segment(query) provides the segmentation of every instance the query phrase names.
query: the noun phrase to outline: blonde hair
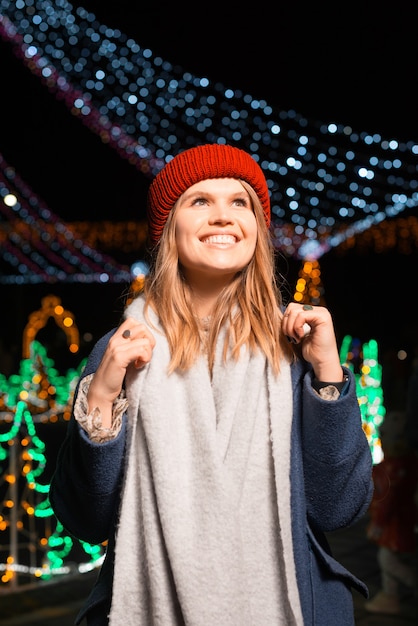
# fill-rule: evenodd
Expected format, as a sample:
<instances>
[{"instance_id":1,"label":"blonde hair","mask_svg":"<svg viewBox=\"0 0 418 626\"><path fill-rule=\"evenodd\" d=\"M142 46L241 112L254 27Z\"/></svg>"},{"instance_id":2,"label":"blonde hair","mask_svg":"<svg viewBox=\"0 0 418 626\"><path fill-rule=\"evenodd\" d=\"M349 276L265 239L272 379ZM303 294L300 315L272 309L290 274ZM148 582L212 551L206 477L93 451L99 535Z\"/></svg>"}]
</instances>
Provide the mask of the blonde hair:
<instances>
[{"instance_id":1,"label":"blonde hair","mask_svg":"<svg viewBox=\"0 0 418 626\"><path fill-rule=\"evenodd\" d=\"M277 375L280 370L280 360L284 357L290 358L293 353L288 342L281 332L282 300L275 273L275 253L265 220L261 203L252 187L244 181L239 180L250 196L257 224L258 233L254 255L246 268L236 274L233 280L221 293L210 320L206 349L210 371L213 367L217 340L222 326L226 329L223 358L227 360L229 351L232 359L238 360L241 348L245 346L252 354L259 350L265 355ZM144 284L145 304L145 315L150 306L158 316L167 338L171 356L169 372L176 370L187 371L202 352L201 330L199 321L193 313L193 300L191 292L179 265L175 234L175 223L176 203L168 216L161 238L156 248L150 272Z\"/></svg>"}]
</instances>

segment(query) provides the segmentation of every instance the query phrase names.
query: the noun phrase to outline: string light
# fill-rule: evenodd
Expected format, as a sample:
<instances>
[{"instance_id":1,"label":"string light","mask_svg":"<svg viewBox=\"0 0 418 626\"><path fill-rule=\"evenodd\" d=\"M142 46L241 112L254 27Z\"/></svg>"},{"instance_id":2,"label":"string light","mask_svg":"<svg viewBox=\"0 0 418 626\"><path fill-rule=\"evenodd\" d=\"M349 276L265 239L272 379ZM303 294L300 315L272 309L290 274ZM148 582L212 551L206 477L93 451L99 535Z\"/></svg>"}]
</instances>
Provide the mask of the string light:
<instances>
[{"instance_id":1,"label":"string light","mask_svg":"<svg viewBox=\"0 0 418 626\"><path fill-rule=\"evenodd\" d=\"M325 306L324 291L320 277L321 273L319 263L318 261L314 260L312 261L305 261L299 274L293 298L295 302L302 303L307 303Z\"/></svg>"},{"instance_id":2,"label":"string light","mask_svg":"<svg viewBox=\"0 0 418 626\"><path fill-rule=\"evenodd\" d=\"M54 295L50 295L42 299L41 304L41 308L30 315L28 323L25 328L23 334L23 346L22 353L24 358L29 358L30 354L30 347L39 330L44 327L49 319L53 318L58 326L64 331L67 337L69 350L73 353L77 353L79 349L79 333L72 312L63 308L60 298Z\"/></svg>"},{"instance_id":3,"label":"string light","mask_svg":"<svg viewBox=\"0 0 418 626\"><path fill-rule=\"evenodd\" d=\"M7 229L0 231L1 253L2 257L15 272L11 274L2 274L0 282L16 284L53 283L59 282L84 283L130 282L130 273L129 268L116 263L112 258L98 252L85 243L42 202L0 155L0 212L6 219ZM7 203L1 201L2 197L9 199ZM10 197L17 200L10 202Z\"/></svg>"},{"instance_id":4,"label":"string light","mask_svg":"<svg viewBox=\"0 0 418 626\"><path fill-rule=\"evenodd\" d=\"M0 0L0 36L13 45L16 54L56 97L63 101L73 114L145 175L151 178L180 150L204 142L229 142L247 149L261 165L267 177L272 203L275 246L289 256L305 260L315 259L384 220L418 204L417 164L418 146L413 142L398 142L330 122L313 121L296 112L276 109L264 101L190 73L157 56L118 30L99 23L93 14L80 7L75 10L69 2L50 3L38 0L12 2ZM50 265L38 251L29 258L22 253L23 239L16 233L6 241L4 256L7 262L20 270L21 281L49 280L48 267L54 268L54 280L130 280L125 268L116 269L113 261L103 273L92 270L69 273L63 258ZM4 188L0 194L8 198L14 191ZM17 193L18 206L23 200ZM23 206L22 218L28 208Z\"/></svg>"},{"instance_id":5,"label":"string light","mask_svg":"<svg viewBox=\"0 0 418 626\"><path fill-rule=\"evenodd\" d=\"M71 572L76 567L85 571L99 565L104 554L104 545L95 546L73 540L54 516L49 500L50 483L43 478L47 465L46 444L38 435L37 425L50 423L52 428L57 421L69 419L74 389L85 363L84 359L77 369L71 369L64 375L58 375L53 361L39 342L33 340L30 346L30 357L22 360L19 373L7 379L4 375L0 375L0 459L3 471L0 480L0 486L4 495L0 518L0 534L5 536L0 541L0 555L6 555L0 561L1 583L16 586L19 575L45 579ZM87 559L85 563L74 564L73 548L80 543ZM39 558L39 564L33 564Z\"/></svg>"},{"instance_id":6,"label":"string light","mask_svg":"<svg viewBox=\"0 0 418 626\"><path fill-rule=\"evenodd\" d=\"M378 345L375 339L363 343L347 334L343 339L340 351L340 357L341 363L350 369L355 374L356 382L356 391L359 403L362 419L363 428L369 443L374 464L378 463L384 458L379 433L379 429L383 422L386 411L384 404L382 385L382 368L378 360Z\"/></svg>"}]
</instances>

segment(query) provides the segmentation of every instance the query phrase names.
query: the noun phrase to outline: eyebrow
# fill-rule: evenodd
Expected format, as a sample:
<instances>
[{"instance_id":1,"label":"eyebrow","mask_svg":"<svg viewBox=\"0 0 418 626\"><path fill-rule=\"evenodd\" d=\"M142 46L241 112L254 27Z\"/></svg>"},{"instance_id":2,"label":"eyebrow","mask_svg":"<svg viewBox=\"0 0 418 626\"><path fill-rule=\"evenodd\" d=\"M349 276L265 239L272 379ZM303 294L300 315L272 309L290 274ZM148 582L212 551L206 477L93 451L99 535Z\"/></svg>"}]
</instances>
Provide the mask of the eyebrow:
<instances>
[{"instance_id":1,"label":"eyebrow","mask_svg":"<svg viewBox=\"0 0 418 626\"><path fill-rule=\"evenodd\" d=\"M196 189L191 192L187 190L182 194L181 198L186 199L190 199L201 196L205 196L211 198L216 195L214 192L206 190L200 189ZM225 197L233 199L240 198L245 198L251 200L250 194L243 188L240 190L238 190L231 193L228 193Z\"/></svg>"}]
</instances>

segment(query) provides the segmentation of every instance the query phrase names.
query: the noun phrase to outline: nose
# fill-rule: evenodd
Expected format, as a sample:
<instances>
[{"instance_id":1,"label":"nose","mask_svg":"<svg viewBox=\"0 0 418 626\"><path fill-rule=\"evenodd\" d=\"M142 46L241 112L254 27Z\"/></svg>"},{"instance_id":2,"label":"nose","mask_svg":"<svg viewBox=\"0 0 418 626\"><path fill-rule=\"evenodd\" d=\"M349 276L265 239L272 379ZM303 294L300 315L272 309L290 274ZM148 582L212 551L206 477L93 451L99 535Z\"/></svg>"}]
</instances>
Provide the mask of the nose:
<instances>
[{"instance_id":1,"label":"nose","mask_svg":"<svg viewBox=\"0 0 418 626\"><path fill-rule=\"evenodd\" d=\"M210 213L209 219L209 223L214 224L230 224L234 222L233 212L229 206L228 203L219 201L214 204Z\"/></svg>"}]
</instances>

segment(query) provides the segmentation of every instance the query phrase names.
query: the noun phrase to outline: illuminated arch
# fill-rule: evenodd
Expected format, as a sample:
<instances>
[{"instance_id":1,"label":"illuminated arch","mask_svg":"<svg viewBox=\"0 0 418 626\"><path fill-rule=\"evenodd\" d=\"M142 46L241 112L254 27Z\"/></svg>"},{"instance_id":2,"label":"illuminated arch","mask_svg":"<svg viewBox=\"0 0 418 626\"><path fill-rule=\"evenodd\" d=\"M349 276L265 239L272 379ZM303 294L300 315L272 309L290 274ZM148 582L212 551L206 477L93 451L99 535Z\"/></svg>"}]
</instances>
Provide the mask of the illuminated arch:
<instances>
[{"instance_id":1,"label":"illuminated arch","mask_svg":"<svg viewBox=\"0 0 418 626\"><path fill-rule=\"evenodd\" d=\"M23 332L22 357L25 359L30 357L30 345L35 338L39 330L43 328L51 317L55 320L56 324L65 332L67 338L67 342L70 352L77 353L79 349L79 332L75 322L73 313L63 308L59 297L52 295L48 295L41 300L42 307L29 315L29 320Z\"/></svg>"}]
</instances>

